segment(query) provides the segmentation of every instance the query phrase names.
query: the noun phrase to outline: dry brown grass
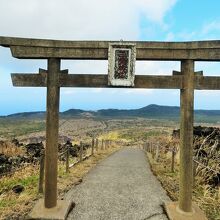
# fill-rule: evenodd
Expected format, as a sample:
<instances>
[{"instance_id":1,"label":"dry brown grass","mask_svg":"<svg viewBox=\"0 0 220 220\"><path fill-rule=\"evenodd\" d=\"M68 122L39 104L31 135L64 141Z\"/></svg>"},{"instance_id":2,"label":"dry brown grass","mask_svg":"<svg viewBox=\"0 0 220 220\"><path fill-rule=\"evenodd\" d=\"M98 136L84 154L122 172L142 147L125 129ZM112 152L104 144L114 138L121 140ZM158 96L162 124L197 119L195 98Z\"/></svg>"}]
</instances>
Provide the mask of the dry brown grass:
<instances>
[{"instance_id":1,"label":"dry brown grass","mask_svg":"<svg viewBox=\"0 0 220 220\"><path fill-rule=\"evenodd\" d=\"M177 201L179 193L179 164L177 160L175 162L175 171L173 174L171 171L171 158L170 154L165 154L163 150L160 152L160 156L158 162L155 161L150 153L146 153L150 162L152 170L159 180L169 196L173 201ZM201 176L196 176L195 182L193 190L193 200L206 214L209 220L220 220L220 201L219 190L218 188L214 188L209 185L205 184Z\"/></svg>"},{"instance_id":2,"label":"dry brown grass","mask_svg":"<svg viewBox=\"0 0 220 220\"><path fill-rule=\"evenodd\" d=\"M37 190L38 176L38 167L30 166L27 167L19 171L14 173L11 177L8 176L1 178L0 187L0 219L16 219L18 215L18 213L22 215L26 210L30 209L33 200L37 198L38 198ZM12 187L19 184L25 187L25 189L21 194L17 194L12 191Z\"/></svg>"},{"instance_id":3,"label":"dry brown grass","mask_svg":"<svg viewBox=\"0 0 220 220\"><path fill-rule=\"evenodd\" d=\"M7 156L15 156L24 154L24 150L20 147L15 146L14 144L8 141L2 142L4 141L0 141L0 154L5 154Z\"/></svg>"},{"instance_id":4,"label":"dry brown grass","mask_svg":"<svg viewBox=\"0 0 220 220\"><path fill-rule=\"evenodd\" d=\"M25 215L31 210L34 205L36 200L44 195L39 195L37 191L38 187L38 174L39 167L30 166L25 168L25 169L17 172L10 177L2 177L0 184L0 219L8 220L19 219L24 219ZM61 162L59 164L58 186L58 190L59 198L62 198L67 191L72 187L77 184L81 183L83 176L87 173L101 160L107 157L111 154L120 149L122 147L116 146L111 147L101 151L95 152L94 156L82 162L77 164L71 168L69 173L65 173L65 163ZM12 192L11 188L18 184L24 185L25 189L21 194L16 194Z\"/></svg>"}]
</instances>

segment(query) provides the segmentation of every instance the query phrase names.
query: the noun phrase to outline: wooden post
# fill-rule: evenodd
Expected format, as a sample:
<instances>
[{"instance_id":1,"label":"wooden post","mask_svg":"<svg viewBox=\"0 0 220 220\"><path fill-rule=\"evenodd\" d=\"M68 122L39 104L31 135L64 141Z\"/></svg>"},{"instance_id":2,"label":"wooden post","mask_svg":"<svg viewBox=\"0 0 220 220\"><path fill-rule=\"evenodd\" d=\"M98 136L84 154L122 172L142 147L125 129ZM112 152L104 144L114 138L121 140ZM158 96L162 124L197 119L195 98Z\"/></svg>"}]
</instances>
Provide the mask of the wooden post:
<instances>
[{"instance_id":1,"label":"wooden post","mask_svg":"<svg viewBox=\"0 0 220 220\"><path fill-rule=\"evenodd\" d=\"M92 146L91 155L94 155L94 149L95 141L93 137L92 142Z\"/></svg>"},{"instance_id":2,"label":"wooden post","mask_svg":"<svg viewBox=\"0 0 220 220\"><path fill-rule=\"evenodd\" d=\"M80 145L80 162L82 162L83 156L83 145L81 140Z\"/></svg>"},{"instance_id":3,"label":"wooden post","mask_svg":"<svg viewBox=\"0 0 220 220\"><path fill-rule=\"evenodd\" d=\"M155 156L155 160L157 163L159 156L159 144L157 143Z\"/></svg>"},{"instance_id":4,"label":"wooden post","mask_svg":"<svg viewBox=\"0 0 220 220\"><path fill-rule=\"evenodd\" d=\"M44 165L45 157L45 153L43 152L40 159L40 167L39 178L38 193L43 193L43 189L44 175Z\"/></svg>"},{"instance_id":5,"label":"wooden post","mask_svg":"<svg viewBox=\"0 0 220 220\"><path fill-rule=\"evenodd\" d=\"M181 109L181 114L180 135L180 182L179 205L179 209L184 212L192 212L192 193L193 171L193 126L194 92L194 60L185 60L181 62L181 72L183 75L183 89L181 89L181 95L180 99Z\"/></svg>"},{"instance_id":6,"label":"wooden post","mask_svg":"<svg viewBox=\"0 0 220 220\"><path fill-rule=\"evenodd\" d=\"M155 159L155 147L152 143L152 158Z\"/></svg>"},{"instance_id":7,"label":"wooden post","mask_svg":"<svg viewBox=\"0 0 220 220\"><path fill-rule=\"evenodd\" d=\"M58 149L58 143L59 109L59 102L60 92L59 83L60 63L60 59L53 58L49 58L48 61L47 85L47 103L46 126L46 133L45 168L45 191L44 204L46 208L54 208L57 204L57 171L58 163L57 165Z\"/></svg>"},{"instance_id":8,"label":"wooden post","mask_svg":"<svg viewBox=\"0 0 220 220\"><path fill-rule=\"evenodd\" d=\"M175 156L175 152L173 147L172 152L171 165L171 171L173 174L174 170Z\"/></svg>"},{"instance_id":9,"label":"wooden post","mask_svg":"<svg viewBox=\"0 0 220 220\"><path fill-rule=\"evenodd\" d=\"M67 145L66 154L66 173L69 173L69 145Z\"/></svg>"},{"instance_id":10,"label":"wooden post","mask_svg":"<svg viewBox=\"0 0 220 220\"><path fill-rule=\"evenodd\" d=\"M95 143L96 151L98 151L98 144L99 142L97 138L96 141L96 145Z\"/></svg>"},{"instance_id":11,"label":"wooden post","mask_svg":"<svg viewBox=\"0 0 220 220\"><path fill-rule=\"evenodd\" d=\"M193 159L193 187L195 187L195 183L196 173L197 168L197 164Z\"/></svg>"},{"instance_id":12,"label":"wooden post","mask_svg":"<svg viewBox=\"0 0 220 220\"><path fill-rule=\"evenodd\" d=\"M102 138L101 150L105 149L104 148L104 140Z\"/></svg>"},{"instance_id":13,"label":"wooden post","mask_svg":"<svg viewBox=\"0 0 220 220\"><path fill-rule=\"evenodd\" d=\"M218 199L220 202L220 183L218 186Z\"/></svg>"}]
</instances>

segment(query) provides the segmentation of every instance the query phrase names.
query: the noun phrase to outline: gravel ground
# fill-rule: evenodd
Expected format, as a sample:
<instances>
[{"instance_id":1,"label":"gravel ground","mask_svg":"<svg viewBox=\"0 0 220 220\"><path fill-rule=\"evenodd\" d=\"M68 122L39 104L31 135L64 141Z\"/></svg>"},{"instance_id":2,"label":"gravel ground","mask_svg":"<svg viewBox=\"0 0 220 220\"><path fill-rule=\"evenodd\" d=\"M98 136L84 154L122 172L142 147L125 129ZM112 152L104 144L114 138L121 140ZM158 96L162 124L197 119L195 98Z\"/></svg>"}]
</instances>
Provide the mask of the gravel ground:
<instances>
[{"instance_id":1,"label":"gravel ground","mask_svg":"<svg viewBox=\"0 0 220 220\"><path fill-rule=\"evenodd\" d=\"M66 199L73 200L76 204L75 208L70 213L67 220L148 220L168 220L163 210L162 205L165 201L171 201L156 178L152 173L148 162L143 151L139 149L126 148L115 153L100 163L88 173L81 184L75 187L66 194Z\"/></svg>"}]
</instances>

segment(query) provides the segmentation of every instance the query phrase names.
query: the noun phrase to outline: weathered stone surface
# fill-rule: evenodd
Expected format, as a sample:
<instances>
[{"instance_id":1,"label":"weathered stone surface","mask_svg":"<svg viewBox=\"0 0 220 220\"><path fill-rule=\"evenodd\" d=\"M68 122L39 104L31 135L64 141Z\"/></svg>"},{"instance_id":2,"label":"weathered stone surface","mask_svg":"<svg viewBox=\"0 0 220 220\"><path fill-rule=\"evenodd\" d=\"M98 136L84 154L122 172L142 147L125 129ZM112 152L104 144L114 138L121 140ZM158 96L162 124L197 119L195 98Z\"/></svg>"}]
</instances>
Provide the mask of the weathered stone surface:
<instances>
[{"instance_id":1,"label":"weathered stone surface","mask_svg":"<svg viewBox=\"0 0 220 220\"><path fill-rule=\"evenodd\" d=\"M179 210L177 202L170 202L165 205L165 208L168 216L170 220L208 220L200 208L194 204L193 205L193 212L189 213L185 213L180 210Z\"/></svg>"},{"instance_id":2,"label":"weathered stone surface","mask_svg":"<svg viewBox=\"0 0 220 220\"><path fill-rule=\"evenodd\" d=\"M89 74L75 74L63 75L61 74L59 78L59 87L80 87L103 88L112 88L108 84L108 75L94 74L93 75ZM182 89L182 76L180 75L169 76L147 75L136 75L135 80L135 84L133 88L148 88L169 89ZM39 74L34 74L32 73L28 74L14 73L11 75L13 86L22 87L46 87L46 76ZM199 90L220 90L220 77L210 76L195 76L194 81L194 89Z\"/></svg>"},{"instance_id":3,"label":"weathered stone surface","mask_svg":"<svg viewBox=\"0 0 220 220\"><path fill-rule=\"evenodd\" d=\"M12 54L15 58L32 59L58 58L63 59L76 59L99 60L108 60L108 49L98 48L65 48L59 47L61 48L49 47L41 47L33 46L35 47L23 46L10 46ZM151 49L145 48L139 49L137 48L136 56L136 60L164 60L169 61L174 60L178 61L179 60L186 60L188 59L198 61L220 61L220 49L200 49L202 48L196 49L164 49L165 48L157 49Z\"/></svg>"},{"instance_id":4,"label":"weathered stone surface","mask_svg":"<svg viewBox=\"0 0 220 220\"><path fill-rule=\"evenodd\" d=\"M0 36L0 45L7 47L12 46L31 46L48 47L52 47L57 48L55 47L74 48L99 48L108 49L109 45L109 43L115 43L115 41L74 41L60 40L38 39L25 38L9 37ZM220 40L213 40L209 41L202 41L180 42L169 42L147 41L124 41L122 42L136 44L137 48L141 49L145 48L152 49L197 49L201 48L204 49L211 49L220 48Z\"/></svg>"},{"instance_id":5,"label":"weathered stone surface","mask_svg":"<svg viewBox=\"0 0 220 220\"><path fill-rule=\"evenodd\" d=\"M73 203L71 201L65 200L58 200L57 202L57 206L53 208L48 209L44 207L44 202L42 199L38 201L32 211L29 215L27 219L42 220L64 220L66 219L68 214L73 207Z\"/></svg>"},{"instance_id":6,"label":"weathered stone surface","mask_svg":"<svg viewBox=\"0 0 220 220\"><path fill-rule=\"evenodd\" d=\"M14 57L21 58L53 58L76 59L97 59L103 60L108 59L108 53L109 43L116 43L111 41L68 41L52 40L36 39L20 38L4 37L0 37L0 45L11 48L12 53ZM185 59L200 60L205 60L215 61L220 60L220 41L175 42L149 42L133 41L129 42L123 41L126 43L131 43L136 44L137 52L136 60L181 60Z\"/></svg>"}]
</instances>

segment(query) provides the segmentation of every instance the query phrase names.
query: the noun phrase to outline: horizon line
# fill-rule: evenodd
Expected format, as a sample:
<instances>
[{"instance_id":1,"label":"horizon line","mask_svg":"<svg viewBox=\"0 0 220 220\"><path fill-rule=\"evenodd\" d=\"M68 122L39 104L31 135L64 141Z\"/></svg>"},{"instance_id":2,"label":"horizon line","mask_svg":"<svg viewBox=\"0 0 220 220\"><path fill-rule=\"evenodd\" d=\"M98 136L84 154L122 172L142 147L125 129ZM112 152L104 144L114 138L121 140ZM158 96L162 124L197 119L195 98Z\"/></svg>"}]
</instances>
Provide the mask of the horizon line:
<instances>
[{"instance_id":1,"label":"horizon line","mask_svg":"<svg viewBox=\"0 0 220 220\"><path fill-rule=\"evenodd\" d=\"M154 105L154 106L167 107L180 108L180 106L167 105L153 104L150 104L142 107L136 108L126 108L128 109L124 108L101 108L96 110L86 109L75 108L71 108L61 111L59 111L59 113L63 113L70 110L76 110L87 111L96 112L102 110L126 110L124 111L129 110L127 111L132 110L136 110L144 108L149 106L153 106ZM41 110L37 111L27 111L12 113L10 114L0 115L0 117L5 117L14 115L18 114L27 113L46 113L46 110ZM220 111L220 109L194 109L194 111Z\"/></svg>"}]
</instances>

